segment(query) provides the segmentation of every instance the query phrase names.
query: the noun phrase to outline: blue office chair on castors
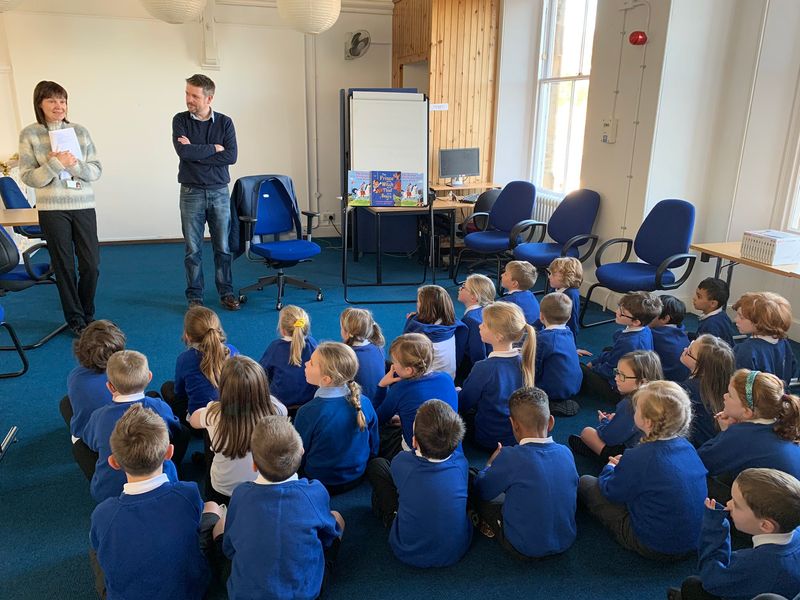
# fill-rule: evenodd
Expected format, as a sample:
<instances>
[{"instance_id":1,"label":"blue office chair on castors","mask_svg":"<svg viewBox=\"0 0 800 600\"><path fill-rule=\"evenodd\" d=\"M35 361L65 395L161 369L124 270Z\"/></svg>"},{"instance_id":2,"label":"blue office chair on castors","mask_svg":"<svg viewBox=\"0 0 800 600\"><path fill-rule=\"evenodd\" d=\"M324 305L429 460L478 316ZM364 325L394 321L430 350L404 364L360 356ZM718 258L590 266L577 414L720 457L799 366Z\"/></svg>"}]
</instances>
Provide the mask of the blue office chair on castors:
<instances>
[{"instance_id":1,"label":"blue office chair on castors","mask_svg":"<svg viewBox=\"0 0 800 600\"><path fill-rule=\"evenodd\" d=\"M28 209L32 208L24 195L18 186L15 180L10 177L5 176L0 178L0 196L6 209ZM24 236L28 238L35 239L43 238L43 234L39 226L18 226L13 228L14 232Z\"/></svg>"},{"instance_id":2,"label":"blue office chair on castors","mask_svg":"<svg viewBox=\"0 0 800 600\"><path fill-rule=\"evenodd\" d=\"M697 257L688 253L693 231L695 216L694 206L687 201L676 199L667 199L657 203L644 220L634 240L626 238L616 238L608 240L599 247L595 256L597 282L589 288L580 315L579 322L582 327L590 327L614 321L612 319L586 324L583 319L594 288L601 287L617 292L670 290L680 287L690 276ZM622 262L602 264L602 255L610 246L624 242L626 249ZM672 270L685 265L686 269L678 280ZM633 248L641 262L628 262Z\"/></svg>"},{"instance_id":3,"label":"blue office chair on castors","mask_svg":"<svg viewBox=\"0 0 800 600\"><path fill-rule=\"evenodd\" d=\"M531 230L526 240L521 239L521 233L536 222L531 220L536 200L536 192L533 184L526 181L512 181L505 186L488 213L478 212L472 214L462 225L465 231L474 222L484 221L482 230L467 234L464 239L465 247L459 252L453 276L454 283L458 285L458 273L463 256L470 251L484 258L494 257L496 264L498 289L500 286L501 258L523 241L529 241L532 235Z\"/></svg>"},{"instance_id":4,"label":"blue office chair on castors","mask_svg":"<svg viewBox=\"0 0 800 600\"><path fill-rule=\"evenodd\" d=\"M303 239L298 208L295 201L278 178L270 177L261 181L257 188L256 216L239 216L240 220L246 225L245 238L248 242L246 252L248 259L263 263L270 268L277 270L277 274L259 278L256 283L239 290L240 302L246 302L247 298L243 293L253 290L261 290L266 286L276 284L278 289L276 310L281 310L285 285L317 291L316 300L323 301L323 294L320 288L307 281L285 276L283 269L309 260L321 252L321 248L315 243L310 241L312 220L319 213L307 211L301 211L307 218L307 239ZM279 234L295 230L296 239L288 240L279 240ZM262 236L272 236L272 241L262 241Z\"/></svg>"}]
</instances>

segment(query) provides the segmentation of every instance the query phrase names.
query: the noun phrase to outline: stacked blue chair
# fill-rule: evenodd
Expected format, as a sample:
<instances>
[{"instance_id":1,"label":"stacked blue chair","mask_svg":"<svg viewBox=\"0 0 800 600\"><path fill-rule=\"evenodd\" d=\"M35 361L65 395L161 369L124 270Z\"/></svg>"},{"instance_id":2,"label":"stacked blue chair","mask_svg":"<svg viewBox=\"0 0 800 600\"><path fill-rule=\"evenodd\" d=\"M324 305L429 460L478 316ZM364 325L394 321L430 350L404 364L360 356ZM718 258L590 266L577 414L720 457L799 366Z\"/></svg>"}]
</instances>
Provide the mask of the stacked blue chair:
<instances>
[{"instance_id":1,"label":"stacked blue chair","mask_svg":"<svg viewBox=\"0 0 800 600\"><path fill-rule=\"evenodd\" d=\"M581 311L579 320L581 327L589 327L613 321L612 319L586 324L584 320L585 312L595 288L601 287L620 293L635 291L654 291L676 289L688 279L697 258L688 252L692 237L695 218L695 207L687 201L676 199L667 199L657 203L644 220L634 240L626 238L615 238L607 241L598 248L595 258L597 282L590 287ZM621 262L602 264L603 253L610 247L617 244L626 244L625 254ZM687 265L684 273L677 279L672 270ZM641 262L628 262L633 249Z\"/></svg>"},{"instance_id":2,"label":"stacked blue chair","mask_svg":"<svg viewBox=\"0 0 800 600\"><path fill-rule=\"evenodd\" d=\"M24 195L18 186L15 180L10 177L5 176L0 178L0 196L6 209L28 209L32 208ZM19 226L12 228L16 233L32 239L38 239L43 238L43 233L38 225L32 226Z\"/></svg>"}]
</instances>

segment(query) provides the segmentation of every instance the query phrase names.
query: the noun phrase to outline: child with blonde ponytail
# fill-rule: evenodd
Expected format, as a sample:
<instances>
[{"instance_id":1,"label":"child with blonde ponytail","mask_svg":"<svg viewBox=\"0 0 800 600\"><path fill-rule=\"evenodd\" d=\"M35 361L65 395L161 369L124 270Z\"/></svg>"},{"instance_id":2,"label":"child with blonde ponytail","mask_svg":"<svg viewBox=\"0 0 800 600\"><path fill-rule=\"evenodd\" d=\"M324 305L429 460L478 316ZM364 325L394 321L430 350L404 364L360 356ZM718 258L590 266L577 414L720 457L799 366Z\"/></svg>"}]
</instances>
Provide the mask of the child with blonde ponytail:
<instances>
[{"instance_id":1,"label":"child with blonde ponytail","mask_svg":"<svg viewBox=\"0 0 800 600\"><path fill-rule=\"evenodd\" d=\"M355 378L358 368L358 361L352 347L336 342L324 342L316 348L305 365L305 374L307 383L318 388L312 400L298 409L294 426L300 434L305 452L301 469L302 476L321 481L332 495L347 491L357 486L363 477L368 460L378 454L380 442L377 417L370 400L361 393L361 389Z\"/></svg>"},{"instance_id":2,"label":"child with blonde ponytail","mask_svg":"<svg viewBox=\"0 0 800 600\"><path fill-rule=\"evenodd\" d=\"M534 387L535 375L536 335L533 327L526 322L523 312L517 305L507 302L495 302L484 307L482 314L483 320L479 329L482 340L494 348L487 358L476 363L459 393L459 409L468 425L468 434L478 445L491 450L496 449L499 444L515 446L516 442L509 418L508 399L513 392L521 387ZM513 346L519 342L525 337L521 350Z\"/></svg>"},{"instance_id":3,"label":"child with blonde ponytail","mask_svg":"<svg viewBox=\"0 0 800 600\"><path fill-rule=\"evenodd\" d=\"M311 323L309 315L302 308L292 305L286 305L279 314L277 331L281 338L275 340L267 347L259 361L267 374L271 393L288 408L290 416L294 414L298 407L310 401L314 396L316 388L306 382L303 366L317 347L317 342L310 334Z\"/></svg>"},{"instance_id":4,"label":"child with blonde ponytail","mask_svg":"<svg viewBox=\"0 0 800 600\"><path fill-rule=\"evenodd\" d=\"M374 402L378 384L386 373L384 349L385 340L380 327L369 310L349 307L340 314L340 325L342 341L353 349L358 360L359 365L355 380L362 387L362 393Z\"/></svg>"}]
</instances>

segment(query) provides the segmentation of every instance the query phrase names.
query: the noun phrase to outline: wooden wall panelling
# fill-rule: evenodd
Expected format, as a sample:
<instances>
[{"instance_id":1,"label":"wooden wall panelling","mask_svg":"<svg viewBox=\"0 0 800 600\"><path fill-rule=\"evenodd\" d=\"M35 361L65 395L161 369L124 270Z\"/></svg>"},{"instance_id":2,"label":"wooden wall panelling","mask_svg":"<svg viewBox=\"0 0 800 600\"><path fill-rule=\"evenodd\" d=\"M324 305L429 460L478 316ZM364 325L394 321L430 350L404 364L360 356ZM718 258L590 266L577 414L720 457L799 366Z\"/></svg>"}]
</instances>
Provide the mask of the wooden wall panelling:
<instances>
[{"instance_id":1,"label":"wooden wall panelling","mask_svg":"<svg viewBox=\"0 0 800 600\"><path fill-rule=\"evenodd\" d=\"M431 0L394 0L392 36L392 45L393 69L392 76L393 86L398 87L402 86L402 66L406 64L429 60L431 41Z\"/></svg>"}]
</instances>

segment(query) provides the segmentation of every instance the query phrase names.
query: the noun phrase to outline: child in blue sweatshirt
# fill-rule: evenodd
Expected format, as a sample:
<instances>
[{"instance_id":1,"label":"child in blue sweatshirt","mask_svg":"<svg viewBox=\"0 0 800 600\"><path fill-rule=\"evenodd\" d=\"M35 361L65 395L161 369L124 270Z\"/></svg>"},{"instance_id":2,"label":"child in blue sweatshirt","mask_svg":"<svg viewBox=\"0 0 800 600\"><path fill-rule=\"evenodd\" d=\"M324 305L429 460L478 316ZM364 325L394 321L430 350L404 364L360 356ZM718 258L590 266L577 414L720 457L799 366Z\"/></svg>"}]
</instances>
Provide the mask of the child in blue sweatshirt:
<instances>
[{"instance_id":1,"label":"child in blue sweatshirt","mask_svg":"<svg viewBox=\"0 0 800 600\"><path fill-rule=\"evenodd\" d=\"M729 295L729 289L726 282L717 278L706 278L699 283L692 300L694 308L702 313L699 317L698 331L693 337L708 334L714 335L726 342L729 346L734 347L733 337L734 327L726 312Z\"/></svg>"},{"instance_id":2,"label":"child in blue sweatshirt","mask_svg":"<svg viewBox=\"0 0 800 600\"><path fill-rule=\"evenodd\" d=\"M699 577L693 576L684 580L680 590L672 588L667 595L670 600L750 600L760 594L773 594L792 599L800 587L800 482L794 477L777 470L752 468L741 472L733 484L731 500L724 507L713 499L706 498L698 561ZM737 529L752 536L753 547L732 552L729 519L733 521Z\"/></svg>"},{"instance_id":3,"label":"child in blue sweatshirt","mask_svg":"<svg viewBox=\"0 0 800 600\"><path fill-rule=\"evenodd\" d=\"M517 305L505 302L494 302L483 309L483 322L480 327L482 339L494 348L488 358L475 364L459 393L459 410L466 419L469 437L479 446L490 451L496 448L498 443L511 446L516 443L509 419L508 399L514 391L522 387L533 387L535 382L536 334L532 326L527 323L521 310ZM525 337L521 350L513 346Z\"/></svg>"},{"instance_id":4,"label":"child in blue sweatshirt","mask_svg":"<svg viewBox=\"0 0 800 600\"><path fill-rule=\"evenodd\" d=\"M125 483L125 474L121 471L113 469L108 460L112 452L110 441L111 435L117 422L130 407L139 404L156 412L165 422L175 449L170 460L164 462L164 474L172 481L178 481L176 466L180 463L188 445L188 433L182 427L180 422L166 403L160 399L145 396L144 392L152 377L146 357L139 352L126 350L114 353L107 361L108 388L112 394L112 403L99 408L93 412L84 431L84 441L90 450L98 454L93 476L91 480L90 491L94 500L99 503L108 498L119 496Z\"/></svg>"},{"instance_id":5,"label":"child in blue sweatshirt","mask_svg":"<svg viewBox=\"0 0 800 600\"><path fill-rule=\"evenodd\" d=\"M317 387L307 382L303 365L307 362L317 346L317 342L310 334L311 323L309 315L302 308L292 305L287 305L280 311L278 321L278 331L280 338L273 341L265 350L259 362L267 373L271 392L289 411L290 416L294 416L299 407L310 401L314 396Z\"/></svg>"},{"instance_id":6,"label":"child in blue sweatshirt","mask_svg":"<svg viewBox=\"0 0 800 600\"><path fill-rule=\"evenodd\" d=\"M369 310L351 307L344 310L340 316L340 325L342 341L353 349L357 357L359 365L355 380L362 388L362 393L374 402L379 380L386 374L384 349L385 340L380 327Z\"/></svg>"},{"instance_id":7,"label":"child in blue sweatshirt","mask_svg":"<svg viewBox=\"0 0 800 600\"><path fill-rule=\"evenodd\" d=\"M404 563L421 568L450 566L459 561L469 548L472 536L472 527L467 514L468 462L458 447L464 435L464 425L457 413L444 402L432 398L419 407L414 424L413 451L400 452L390 463L385 458L377 458L371 461L368 468L368 476L373 488L372 505L374 511L386 526L391 526L389 544L396 557Z\"/></svg>"},{"instance_id":8,"label":"child in blue sweatshirt","mask_svg":"<svg viewBox=\"0 0 800 600\"><path fill-rule=\"evenodd\" d=\"M697 549L702 517L702 504L706 494L706 471L695 450L686 439L691 419L690 402L684 390L674 382L659 381L646 384L633 397L635 424L644 433L641 442L618 457L611 457L598 478L587 475L580 477L578 496L594 516L611 531L622 546L647 558L668 561L686 557Z\"/></svg>"},{"instance_id":9,"label":"child in blue sweatshirt","mask_svg":"<svg viewBox=\"0 0 800 600\"><path fill-rule=\"evenodd\" d=\"M514 260L507 263L501 276L501 285L508 292L497 300L515 304L521 309L528 324L533 325L539 318L540 311L538 302L532 291L537 279L537 270L530 262Z\"/></svg>"},{"instance_id":10,"label":"child in blue sweatshirt","mask_svg":"<svg viewBox=\"0 0 800 600\"><path fill-rule=\"evenodd\" d=\"M471 274L459 288L458 299L466 308L461 320L467 328L467 333L464 354L457 369L456 384L460 385L469 373L475 363L486 358L491 351L491 347L483 342L480 336L479 327L482 322L482 308L494 301L496 293L494 283L487 276L480 274Z\"/></svg>"},{"instance_id":11,"label":"child in blue sweatshirt","mask_svg":"<svg viewBox=\"0 0 800 600\"><path fill-rule=\"evenodd\" d=\"M178 598L199 600L203 598L210 580L209 566L201 550L208 551L212 548L212 529L219 518L219 507L215 502L202 502L196 483L170 481L162 471L164 463L169 465L173 450L164 421L160 415L140 404L133 404L117 422L110 437L111 454L108 459L114 469L124 472L125 483L120 495L109 497L97 506L91 516L90 541L98 595L103 598Z\"/></svg>"},{"instance_id":12,"label":"child in blue sweatshirt","mask_svg":"<svg viewBox=\"0 0 800 600\"><path fill-rule=\"evenodd\" d=\"M380 441L376 414L369 399L361 394L360 387L354 380L358 369L358 361L354 352L349 346L336 342L322 342L312 354L305 367L306 381L318 388L313 399L298 410L295 420L295 426L301 437L305 451L301 471L303 476L321 481L332 495L350 490L359 484L363 476L368 460L378 454Z\"/></svg>"},{"instance_id":13,"label":"child in blue sweatshirt","mask_svg":"<svg viewBox=\"0 0 800 600\"><path fill-rule=\"evenodd\" d=\"M581 262L575 257L561 257L553 260L548 268L549 275L548 280L549 286L558 292L566 294L572 302L570 318L565 324L572 332L577 345L577 336L580 329L579 320L579 313L581 304L580 287L583 281L583 270Z\"/></svg>"},{"instance_id":14,"label":"child in blue sweatshirt","mask_svg":"<svg viewBox=\"0 0 800 600\"><path fill-rule=\"evenodd\" d=\"M345 525L340 513L330 510L330 497L320 481L298 478L297 472L303 456L303 445L299 435L285 417L267 416L256 425L252 438L253 470L259 473L255 481L243 483L234 490L224 524L223 551L232 562L230 575L227 582L228 596L231 600L257 598L293 598L312 599L322 596L322 587L333 565Z\"/></svg>"},{"instance_id":15,"label":"child in blue sweatshirt","mask_svg":"<svg viewBox=\"0 0 800 600\"><path fill-rule=\"evenodd\" d=\"M408 314L403 333L421 333L430 339L434 348L434 362L431 370L444 372L454 379L456 374L457 367L463 356L466 345L468 333L467 327L460 320L456 319L453 302L446 290L439 285L426 285L418 288L417 303L417 312Z\"/></svg>"},{"instance_id":16,"label":"child in blue sweatshirt","mask_svg":"<svg viewBox=\"0 0 800 600\"><path fill-rule=\"evenodd\" d=\"M606 401L616 404L622 396L617 389L613 371L622 355L638 350L653 350L653 340L651 331L647 325L660 314L662 307L658 297L648 292L641 291L625 294L620 300L616 313L615 322L626 327L613 333L613 346L591 362L581 366L584 375L583 379L582 392L591 396L597 396ZM592 355L588 351L580 350L582 355Z\"/></svg>"},{"instance_id":17,"label":"child in blue sweatshirt","mask_svg":"<svg viewBox=\"0 0 800 600\"><path fill-rule=\"evenodd\" d=\"M736 326L741 334L752 334L750 338L740 342L734 348L737 369L747 369L763 371L774 374L783 380L787 389L791 380L797 373L797 361L787 337L792 321L791 304L780 295L769 292L745 293L732 307L736 312Z\"/></svg>"},{"instance_id":18,"label":"child in blue sweatshirt","mask_svg":"<svg viewBox=\"0 0 800 600\"><path fill-rule=\"evenodd\" d=\"M472 483L473 505L482 524L482 532L498 539L503 547L515 556L525 558L541 557L565 552L576 539L576 499L578 480L574 459L567 448L554 442L550 434L555 422L549 411L547 394L537 388L521 388L513 393L509 400L510 418L515 437L519 445L511 447L498 446L484 469L476 474Z\"/></svg>"},{"instance_id":19,"label":"child in blue sweatshirt","mask_svg":"<svg viewBox=\"0 0 800 600\"><path fill-rule=\"evenodd\" d=\"M550 400L550 410L555 414L562 416L575 416L581 407L573 398L580 390L583 377L573 333L566 326L572 311L572 302L566 294L559 292L553 292L544 297L540 305L540 320L544 327L537 332L536 367L536 386L544 390Z\"/></svg>"},{"instance_id":20,"label":"child in blue sweatshirt","mask_svg":"<svg viewBox=\"0 0 800 600\"><path fill-rule=\"evenodd\" d=\"M733 375L724 398L723 411L715 415L721 432L698 449L698 453L709 472L709 493L722 502L730 499L730 483L743 469L757 467L777 469L800 479L800 398L784 393L783 382L774 374L739 369Z\"/></svg>"},{"instance_id":21,"label":"child in blue sweatshirt","mask_svg":"<svg viewBox=\"0 0 800 600\"><path fill-rule=\"evenodd\" d=\"M653 340L653 349L659 356L663 371L664 379L681 383L689 377L689 370L681 361L681 355L688 346L689 342L683 323L685 317L686 309L683 302L671 295L661 295L662 311L649 325Z\"/></svg>"},{"instance_id":22,"label":"child in blue sweatshirt","mask_svg":"<svg viewBox=\"0 0 800 600\"><path fill-rule=\"evenodd\" d=\"M692 374L682 385L689 396L692 405L693 419L688 440L697 448L718 434L719 430L714 416L723 410L723 398L734 371L734 355L730 346L720 338L710 334L703 334L698 337L685 349L681 356L681 361Z\"/></svg>"},{"instance_id":23,"label":"child in blue sweatshirt","mask_svg":"<svg viewBox=\"0 0 800 600\"><path fill-rule=\"evenodd\" d=\"M579 436L569 436L568 443L574 452L581 455L595 457L599 456L603 463L607 463L611 457L622 454L628 449L639 443L641 432L634 421L634 411L631 397L638 389L649 382L663 380L663 375L660 360L657 354L651 351L643 351L639 350L623 355L614 371L618 390L624 396L612 413L598 412L598 424L596 428L590 427L584 428Z\"/></svg>"},{"instance_id":24,"label":"child in blue sweatshirt","mask_svg":"<svg viewBox=\"0 0 800 600\"><path fill-rule=\"evenodd\" d=\"M375 402L378 423L381 427L381 441L380 456L390 460L402 450L408 451L412 450L413 424L418 408L428 399L440 399L458 411L458 395L452 379L446 373L430 370L433 362L433 347L429 339L421 334L412 333L403 335L394 340L390 348L392 367L380 382ZM399 417L400 427L392 423L395 416Z\"/></svg>"}]
</instances>

